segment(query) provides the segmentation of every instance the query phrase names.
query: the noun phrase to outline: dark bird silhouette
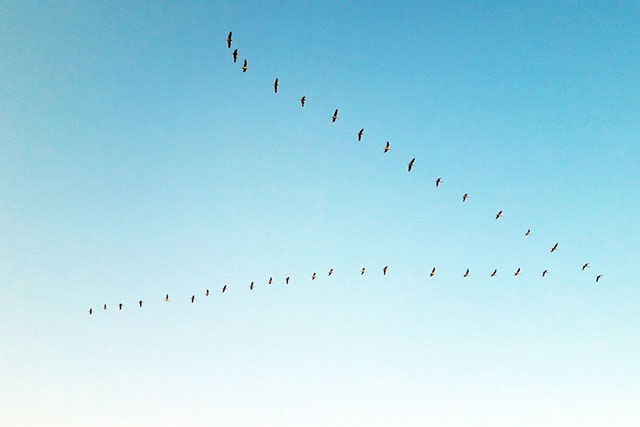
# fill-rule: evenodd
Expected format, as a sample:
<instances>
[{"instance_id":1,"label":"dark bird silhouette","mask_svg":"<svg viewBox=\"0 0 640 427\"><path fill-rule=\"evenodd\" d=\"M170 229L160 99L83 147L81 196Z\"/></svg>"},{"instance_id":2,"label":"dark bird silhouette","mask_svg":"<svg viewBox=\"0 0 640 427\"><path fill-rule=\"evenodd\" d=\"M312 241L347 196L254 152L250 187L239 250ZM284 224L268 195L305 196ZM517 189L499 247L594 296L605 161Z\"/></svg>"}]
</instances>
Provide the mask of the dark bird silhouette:
<instances>
[{"instance_id":1,"label":"dark bird silhouette","mask_svg":"<svg viewBox=\"0 0 640 427\"><path fill-rule=\"evenodd\" d=\"M500 218L501 216L502 218L502 214L504 212L501 210L497 213L496 218L496 220Z\"/></svg>"},{"instance_id":2,"label":"dark bird silhouette","mask_svg":"<svg viewBox=\"0 0 640 427\"><path fill-rule=\"evenodd\" d=\"M191 303L194 303L195 299L195 295L192 295L190 299L191 299Z\"/></svg>"},{"instance_id":3,"label":"dark bird silhouette","mask_svg":"<svg viewBox=\"0 0 640 427\"><path fill-rule=\"evenodd\" d=\"M361 271L361 275L364 275L366 271L366 268L364 267L362 267Z\"/></svg>"},{"instance_id":4,"label":"dark bird silhouette","mask_svg":"<svg viewBox=\"0 0 640 427\"><path fill-rule=\"evenodd\" d=\"M224 293L227 289L227 285L224 285L222 289L222 293Z\"/></svg>"},{"instance_id":5,"label":"dark bird silhouette","mask_svg":"<svg viewBox=\"0 0 640 427\"><path fill-rule=\"evenodd\" d=\"M442 181L442 179L441 178L437 178L435 183L436 187L437 189Z\"/></svg>"},{"instance_id":6,"label":"dark bird silhouette","mask_svg":"<svg viewBox=\"0 0 640 427\"><path fill-rule=\"evenodd\" d=\"M468 270L467 268L466 271L463 276L464 277L468 277L470 272L469 268Z\"/></svg>"},{"instance_id":7,"label":"dark bird silhouette","mask_svg":"<svg viewBox=\"0 0 640 427\"><path fill-rule=\"evenodd\" d=\"M385 266L383 269L383 275L386 276L388 268L388 266Z\"/></svg>"},{"instance_id":8,"label":"dark bird silhouette","mask_svg":"<svg viewBox=\"0 0 640 427\"><path fill-rule=\"evenodd\" d=\"M301 105L303 107L305 106L306 98L306 96L302 96L300 99Z\"/></svg>"},{"instance_id":9,"label":"dark bird silhouette","mask_svg":"<svg viewBox=\"0 0 640 427\"><path fill-rule=\"evenodd\" d=\"M142 308L143 302L144 301L140 300L138 302L139 307Z\"/></svg>"},{"instance_id":10,"label":"dark bird silhouette","mask_svg":"<svg viewBox=\"0 0 640 427\"><path fill-rule=\"evenodd\" d=\"M388 153L386 152L390 151L390 144L388 140L386 143L386 145L384 149L384 153Z\"/></svg>"},{"instance_id":11,"label":"dark bird silhouette","mask_svg":"<svg viewBox=\"0 0 640 427\"><path fill-rule=\"evenodd\" d=\"M119 310L122 310L123 306L122 302L121 304L120 302L119 304L118 307L119 305Z\"/></svg>"},{"instance_id":12,"label":"dark bird silhouette","mask_svg":"<svg viewBox=\"0 0 640 427\"><path fill-rule=\"evenodd\" d=\"M278 78L276 78L274 83L273 84L275 93L277 94L278 90L279 83L277 82L279 82Z\"/></svg>"},{"instance_id":13,"label":"dark bird silhouette","mask_svg":"<svg viewBox=\"0 0 640 427\"><path fill-rule=\"evenodd\" d=\"M468 193L465 193L462 198L463 203L467 201L465 200L467 200L469 196L468 197Z\"/></svg>"},{"instance_id":14,"label":"dark bird silhouette","mask_svg":"<svg viewBox=\"0 0 640 427\"><path fill-rule=\"evenodd\" d=\"M338 109L336 109L332 117L332 123L336 123L334 122L339 118L338 113Z\"/></svg>"},{"instance_id":15,"label":"dark bird silhouette","mask_svg":"<svg viewBox=\"0 0 640 427\"><path fill-rule=\"evenodd\" d=\"M364 128L363 127L360 131L359 130L357 134L358 138L358 141L361 142L364 131Z\"/></svg>"},{"instance_id":16,"label":"dark bird silhouette","mask_svg":"<svg viewBox=\"0 0 640 427\"><path fill-rule=\"evenodd\" d=\"M415 161L415 158L411 158L413 159L409 162L408 167L408 168L409 173L412 169Z\"/></svg>"},{"instance_id":17,"label":"dark bird silhouette","mask_svg":"<svg viewBox=\"0 0 640 427\"><path fill-rule=\"evenodd\" d=\"M519 267L514 274L514 276L516 276L520 275L520 273L521 269Z\"/></svg>"},{"instance_id":18,"label":"dark bird silhouette","mask_svg":"<svg viewBox=\"0 0 640 427\"><path fill-rule=\"evenodd\" d=\"M268 284L272 284L273 281L271 276L268 281Z\"/></svg>"},{"instance_id":19,"label":"dark bird silhouette","mask_svg":"<svg viewBox=\"0 0 640 427\"><path fill-rule=\"evenodd\" d=\"M590 267L590 264L589 263L585 263L582 267L582 271L586 270L585 269Z\"/></svg>"},{"instance_id":20,"label":"dark bird silhouette","mask_svg":"<svg viewBox=\"0 0 640 427\"><path fill-rule=\"evenodd\" d=\"M245 72L249 69L248 67L248 63L247 59L245 59L243 64L242 69L243 73Z\"/></svg>"},{"instance_id":21,"label":"dark bird silhouette","mask_svg":"<svg viewBox=\"0 0 640 427\"><path fill-rule=\"evenodd\" d=\"M238 49L236 49L232 52L233 62L235 63L237 62L238 56Z\"/></svg>"},{"instance_id":22,"label":"dark bird silhouette","mask_svg":"<svg viewBox=\"0 0 640 427\"><path fill-rule=\"evenodd\" d=\"M209 297L208 296L210 295L210 291L207 289L206 288L205 296Z\"/></svg>"},{"instance_id":23,"label":"dark bird silhouette","mask_svg":"<svg viewBox=\"0 0 640 427\"><path fill-rule=\"evenodd\" d=\"M286 276L285 283L288 284L289 284L290 279L289 275L287 278Z\"/></svg>"},{"instance_id":24,"label":"dark bird silhouette","mask_svg":"<svg viewBox=\"0 0 640 427\"><path fill-rule=\"evenodd\" d=\"M548 274L548 270L545 269L542 273L542 277L543 277L547 276L545 275Z\"/></svg>"},{"instance_id":25,"label":"dark bird silhouette","mask_svg":"<svg viewBox=\"0 0 640 427\"><path fill-rule=\"evenodd\" d=\"M430 274L430 278L431 277L435 276L436 272L436 268L434 267L431 272Z\"/></svg>"},{"instance_id":26,"label":"dark bird silhouette","mask_svg":"<svg viewBox=\"0 0 640 427\"><path fill-rule=\"evenodd\" d=\"M558 247L558 243L554 243L556 244L552 247L550 252L552 252L556 251Z\"/></svg>"},{"instance_id":27,"label":"dark bird silhouette","mask_svg":"<svg viewBox=\"0 0 640 427\"><path fill-rule=\"evenodd\" d=\"M332 267L328 272L328 276L331 276L333 274L334 270Z\"/></svg>"},{"instance_id":28,"label":"dark bird silhouette","mask_svg":"<svg viewBox=\"0 0 640 427\"><path fill-rule=\"evenodd\" d=\"M316 275L315 271L312 275L311 280L315 280L316 276Z\"/></svg>"},{"instance_id":29,"label":"dark bird silhouette","mask_svg":"<svg viewBox=\"0 0 640 427\"><path fill-rule=\"evenodd\" d=\"M103 310L107 310L107 305L105 304L103 304Z\"/></svg>"},{"instance_id":30,"label":"dark bird silhouette","mask_svg":"<svg viewBox=\"0 0 640 427\"><path fill-rule=\"evenodd\" d=\"M93 311L93 310L91 307L89 310L89 315L92 315Z\"/></svg>"},{"instance_id":31,"label":"dark bird silhouette","mask_svg":"<svg viewBox=\"0 0 640 427\"><path fill-rule=\"evenodd\" d=\"M230 31L227 38L225 39L227 43L228 48L231 48L231 44L233 40L232 37L232 31Z\"/></svg>"},{"instance_id":32,"label":"dark bird silhouette","mask_svg":"<svg viewBox=\"0 0 640 427\"><path fill-rule=\"evenodd\" d=\"M603 277L602 273L601 275L597 275L596 278L596 283L600 282L598 281Z\"/></svg>"},{"instance_id":33,"label":"dark bird silhouette","mask_svg":"<svg viewBox=\"0 0 640 427\"><path fill-rule=\"evenodd\" d=\"M497 271L499 270L495 269L494 270L491 274L490 277L495 277L497 275Z\"/></svg>"},{"instance_id":34,"label":"dark bird silhouette","mask_svg":"<svg viewBox=\"0 0 640 427\"><path fill-rule=\"evenodd\" d=\"M529 229L525 232L525 236L529 236L531 232L531 230Z\"/></svg>"},{"instance_id":35,"label":"dark bird silhouette","mask_svg":"<svg viewBox=\"0 0 640 427\"><path fill-rule=\"evenodd\" d=\"M252 290L254 289L254 282L252 281L249 287L251 291Z\"/></svg>"},{"instance_id":36,"label":"dark bird silhouette","mask_svg":"<svg viewBox=\"0 0 640 427\"><path fill-rule=\"evenodd\" d=\"M166 302L170 302L169 296L167 293L164 300Z\"/></svg>"}]
</instances>

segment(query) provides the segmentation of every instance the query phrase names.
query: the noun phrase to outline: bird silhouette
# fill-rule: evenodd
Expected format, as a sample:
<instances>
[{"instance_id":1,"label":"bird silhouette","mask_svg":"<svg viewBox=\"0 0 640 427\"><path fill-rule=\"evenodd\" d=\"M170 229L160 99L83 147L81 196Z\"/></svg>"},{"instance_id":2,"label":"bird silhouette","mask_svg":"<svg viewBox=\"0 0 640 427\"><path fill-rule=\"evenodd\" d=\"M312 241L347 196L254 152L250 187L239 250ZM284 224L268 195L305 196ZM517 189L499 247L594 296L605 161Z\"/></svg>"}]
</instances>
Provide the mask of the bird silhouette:
<instances>
[{"instance_id":1,"label":"bird silhouette","mask_svg":"<svg viewBox=\"0 0 640 427\"><path fill-rule=\"evenodd\" d=\"M233 40L232 37L232 31L230 31L227 38L225 39L227 43L228 48L231 48L231 44Z\"/></svg>"},{"instance_id":2,"label":"bird silhouette","mask_svg":"<svg viewBox=\"0 0 640 427\"><path fill-rule=\"evenodd\" d=\"M248 67L248 63L247 59L245 59L243 64L242 69L243 73L244 73L249 69Z\"/></svg>"},{"instance_id":3,"label":"bird silhouette","mask_svg":"<svg viewBox=\"0 0 640 427\"><path fill-rule=\"evenodd\" d=\"M586 270L585 269L590 267L590 264L589 263L585 263L582 267L582 271Z\"/></svg>"},{"instance_id":4,"label":"bird silhouette","mask_svg":"<svg viewBox=\"0 0 640 427\"><path fill-rule=\"evenodd\" d=\"M315 271L312 275L311 280L315 280L316 276L316 275Z\"/></svg>"},{"instance_id":5,"label":"bird silhouette","mask_svg":"<svg viewBox=\"0 0 640 427\"><path fill-rule=\"evenodd\" d=\"M466 199L467 200L469 196L468 193L465 193L462 197L463 204L465 201L466 203Z\"/></svg>"},{"instance_id":6,"label":"bird silhouette","mask_svg":"<svg viewBox=\"0 0 640 427\"><path fill-rule=\"evenodd\" d=\"M235 63L237 62L238 56L238 49L236 49L232 52L233 62Z\"/></svg>"},{"instance_id":7,"label":"bird silhouette","mask_svg":"<svg viewBox=\"0 0 640 427\"><path fill-rule=\"evenodd\" d=\"M288 284L289 284L290 279L289 275L287 278L286 276L285 283Z\"/></svg>"},{"instance_id":8,"label":"bird silhouette","mask_svg":"<svg viewBox=\"0 0 640 427\"><path fill-rule=\"evenodd\" d=\"M118 308L119 306L119 310L122 310L123 306L123 303L119 303Z\"/></svg>"},{"instance_id":9,"label":"bird silhouette","mask_svg":"<svg viewBox=\"0 0 640 427\"><path fill-rule=\"evenodd\" d=\"M548 274L548 270L545 269L542 273L542 277L543 277L547 276L545 275Z\"/></svg>"},{"instance_id":10,"label":"bird silhouette","mask_svg":"<svg viewBox=\"0 0 640 427\"><path fill-rule=\"evenodd\" d=\"M596 278L596 283L600 282L598 281L604 276L601 274L599 275L597 275Z\"/></svg>"},{"instance_id":11,"label":"bird silhouette","mask_svg":"<svg viewBox=\"0 0 640 427\"><path fill-rule=\"evenodd\" d=\"M305 106L306 98L306 96L302 96L300 99L301 105L303 107Z\"/></svg>"},{"instance_id":12,"label":"bird silhouette","mask_svg":"<svg viewBox=\"0 0 640 427\"><path fill-rule=\"evenodd\" d=\"M469 268L468 270L467 268L466 271L463 276L464 277L468 277L470 272Z\"/></svg>"},{"instance_id":13,"label":"bird silhouette","mask_svg":"<svg viewBox=\"0 0 640 427\"><path fill-rule=\"evenodd\" d=\"M190 299L192 304L193 302L194 304L195 299L195 295L192 295Z\"/></svg>"},{"instance_id":14,"label":"bird silhouette","mask_svg":"<svg viewBox=\"0 0 640 427\"><path fill-rule=\"evenodd\" d=\"M441 178L437 178L435 182L436 187L437 189L442 181L442 179Z\"/></svg>"},{"instance_id":15,"label":"bird silhouette","mask_svg":"<svg viewBox=\"0 0 640 427\"><path fill-rule=\"evenodd\" d=\"M273 84L275 93L277 94L278 90L279 82L278 78L276 78L274 83Z\"/></svg>"},{"instance_id":16,"label":"bird silhouette","mask_svg":"<svg viewBox=\"0 0 640 427\"><path fill-rule=\"evenodd\" d=\"M207 289L206 288L205 296L209 296L210 295L210 291Z\"/></svg>"},{"instance_id":17,"label":"bird silhouette","mask_svg":"<svg viewBox=\"0 0 640 427\"><path fill-rule=\"evenodd\" d=\"M491 274L490 277L495 277L497 275L497 271L499 270L495 269L494 270Z\"/></svg>"},{"instance_id":18,"label":"bird silhouette","mask_svg":"<svg viewBox=\"0 0 640 427\"><path fill-rule=\"evenodd\" d=\"M411 158L413 159L408 163L408 171L410 172L412 170L415 160L415 158Z\"/></svg>"},{"instance_id":19,"label":"bird silhouette","mask_svg":"<svg viewBox=\"0 0 640 427\"><path fill-rule=\"evenodd\" d=\"M103 310L107 310L107 305L105 304L103 304Z\"/></svg>"},{"instance_id":20,"label":"bird silhouette","mask_svg":"<svg viewBox=\"0 0 640 427\"><path fill-rule=\"evenodd\" d=\"M222 293L224 293L227 289L227 285L225 284L222 289Z\"/></svg>"},{"instance_id":21,"label":"bird silhouette","mask_svg":"<svg viewBox=\"0 0 640 427\"><path fill-rule=\"evenodd\" d=\"M514 276L516 276L520 275L520 273L521 269L519 267L514 274Z\"/></svg>"},{"instance_id":22,"label":"bird silhouette","mask_svg":"<svg viewBox=\"0 0 640 427\"><path fill-rule=\"evenodd\" d=\"M333 274L334 270L332 267L328 272L328 276L331 276Z\"/></svg>"},{"instance_id":23,"label":"bird silhouette","mask_svg":"<svg viewBox=\"0 0 640 427\"><path fill-rule=\"evenodd\" d=\"M143 302L144 301L140 300L138 302L139 307L142 308Z\"/></svg>"},{"instance_id":24,"label":"bird silhouette","mask_svg":"<svg viewBox=\"0 0 640 427\"><path fill-rule=\"evenodd\" d=\"M384 149L384 153L388 153L386 152L390 151L390 145L389 141L386 141L386 145Z\"/></svg>"},{"instance_id":25,"label":"bird silhouette","mask_svg":"<svg viewBox=\"0 0 640 427\"><path fill-rule=\"evenodd\" d=\"M383 275L386 276L388 268L388 266L385 266L383 269Z\"/></svg>"},{"instance_id":26,"label":"bird silhouette","mask_svg":"<svg viewBox=\"0 0 640 427\"><path fill-rule=\"evenodd\" d=\"M435 276L436 272L436 268L434 267L431 272L430 274L430 278L431 277Z\"/></svg>"},{"instance_id":27,"label":"bird silhouette","mask_svg":"<svg viewBox=\"0 0 640 427\"><path fill-rule=\"evenodd\" d=\"M338 113L338 109L335 109L335 111L332 117L332 123L335 123L338 118L339 118Z\"/></svg>"},{"instance_id":28,"label":"bird silhouette","mask_svg":"<svg viewBox=\"0 0 640 427\"><path fill-rule=\"evenodd\" d=\"M268 281L269 286L271 283L272 285L273 280L271 276Z\"/></svg>"},{"instance_id":29,"label":"bird silhouette","mask_svg":"<svg viewBox=\"0 0 640 427\"><path fill-rule=\"evenodd\" d=\"M167 293L164 300L166 302L170 302L169 296Z\"/></svg>"},{"instance_id":30,"label":"bird silhouette","mask_svg":"<svg viewBox=\"0 0 640 427\"><path fill-rule=\"evenodd\" d=\"M254 282L252 281L249 287L250 290L253 290L254 288Z\"/></svg>"},{"instance_id":31,"label":"bird silhouette","mask_svg":"<svg viewBox=\"0 0 640 427\"><path fill-rule=\"evenodd\" d=\"M525 236L529 236L531 232L531 230L529 229L525 232Z\"/></svg>"},{"instance_id":32,"label":"bird silhouette","mask_svg":"<svg viewBox=\"0 0 640 427\"><path fill-rule=\"evenodd\" d=\"M358 142L361 142L364 131L364 128L363 127L360 131L359 130L357 134L358 140Z\"/></svg>"},{"instance_id":33,"label":"bird silhouette","mask_svg":"<svg viewBox=\"0 0 640 427\"><path fill-rule=\"evenodd\" d=\"M496 218L496 220L500 218L501 216L502 218L502 214L504 212L501 210L497 213Z\"/></svg>"},{"instance_id":34,"label":"bird silhouette","mask_svg":"<svg viewBox=\"0 0 640 427\"><path fill-rule=\"evenodd\" d=\"M88 315L92 315L93 311L93 310L94 309L90 308L88 313L90 314Z\"/></svg>"},{"instance_id":35,"label":"bird silhouette","mask_svg":"<svg viewBox=\"0 0 640 427\"><path fill-rule=\"evenodd\" d=\"M364 267L362 267L361 271L361 275L364 275L366 271L366 268Z\"/></svg>"},{"instance_id":36,"label":"bird silhouette","mask_svg":"<svg viewBox=\"0 0 640 427\"><path fill-rule=\"evenodd\" d=\"M555 243L553 247L552 247L550 252L552 252L556 251L558 247L558 243Z\"/></svg>"}]
</instances>

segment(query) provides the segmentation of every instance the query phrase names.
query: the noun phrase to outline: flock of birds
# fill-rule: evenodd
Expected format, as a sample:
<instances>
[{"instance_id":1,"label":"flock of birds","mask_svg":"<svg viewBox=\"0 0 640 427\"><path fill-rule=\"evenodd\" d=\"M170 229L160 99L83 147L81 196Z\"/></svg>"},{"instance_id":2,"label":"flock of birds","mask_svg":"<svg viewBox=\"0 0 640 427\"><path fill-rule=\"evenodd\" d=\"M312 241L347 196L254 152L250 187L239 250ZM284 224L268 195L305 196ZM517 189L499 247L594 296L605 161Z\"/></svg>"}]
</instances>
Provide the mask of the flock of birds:
<instances>
[{"instance_id":1,"label":"flock of birds","mask_svg":"<svg viewBox=\"0 0 640 427\"><path fill-rule=\"evenodd\" d=\"M231 30L225 40L228 48L231 49L233 41ZM232 52L233 63L237 63L239 57L239 53L236 47ZM331 122L334 123L340 118L338 114L339 111L337 107L331 117ZM366 129L362 128L356 133L358 142L362 141L365 130ZM250 69L248 66L248 60L244 59L241 69L244 74ZM412 158L407 165L408 172L411 172L415 164L416 158ZM276 77L273 84L274 91L277 95L279 86L279 79ZM306 105L307 98L303 95L299 100L302 108ZM389 140L386 142L383 153L388 153L391 149ZM439 176L435 181L435 187L439 188L443 181ZM552 253L558 250L559 243L555 243L549 251ZM469 194L465 192L462 196L462 202L465 203L469 198ZM429 274L429 277L435 277L437 270L434 266ZM591 267L589 262L583 264L581 270L584 271ZM503 211L499 210L494 219L499 220L503 215ZM598 284L604 275L600 274L595 276L595 282ZM383 277L387 275L389 266L384 266L382 270ZM498 269L494 269L488 277L496 277L498 273ZM466 278L470 276L470 269L467 268L462 277ZM518 267L513 276L521 276L521 268ZM545 269L540 275L544 278L549 274L549 270ZM284 277L284 283L288 285L291 280L291 276ZM221 287L221 293L225 293L229 287L226 284ZM253 280L248 286L251 291L255 289L255 283ZM269 277L267 284L271 286L274 282L273 277ZM363 266L360 272L361 277L368 271ZM143 308L143 301L138 299L137 304L139 308ZM169 295L165 294L164 302L171 302ZM117 306L119 311L124 308L124 304L120 302ZM328 276L334 275L334 267L328 271ZM195 293L189 299L192 304L196 299ZM312 281L317 278L317 273L313 272L311 276ZM204 293L205 297L210 296L210 290L206 289ZM532 230L528 228L524 235L529 236ZM108 309L107 304L103 304L103 311ZM89 308L89 315L93 314L93 308Z\"/></svg>"}]
</instances>

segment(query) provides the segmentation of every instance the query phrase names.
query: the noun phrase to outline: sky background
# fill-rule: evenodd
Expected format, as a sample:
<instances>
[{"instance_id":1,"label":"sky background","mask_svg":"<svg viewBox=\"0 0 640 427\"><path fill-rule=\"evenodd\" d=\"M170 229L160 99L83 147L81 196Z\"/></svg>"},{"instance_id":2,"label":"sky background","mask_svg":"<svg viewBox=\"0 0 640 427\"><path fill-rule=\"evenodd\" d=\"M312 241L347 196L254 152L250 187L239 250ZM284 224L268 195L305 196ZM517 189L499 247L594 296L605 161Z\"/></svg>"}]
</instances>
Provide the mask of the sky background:
<instances>
[{"instance_id":1,"label":"sky background","mask_svg":"<svg viewBox=\"0 0 640 427\"><path fill-rule=\"evenodd\" d=\"M640 214L640 1L435 2L31 2L7 1L0 9L0 424L13 426L160 425L459 425L633 426L640 409ZM224 41L229 30L251 70L243 74ZM337 107L341 118L333 125L329 118ZM415 156L415 169L409 174L405 165ZM276 96L271 85L277 76L281 85ZM356 142L358 129L366 128L362 143ZM393 151L382 154L387 139Z\"/></svg>"}]
</instances>

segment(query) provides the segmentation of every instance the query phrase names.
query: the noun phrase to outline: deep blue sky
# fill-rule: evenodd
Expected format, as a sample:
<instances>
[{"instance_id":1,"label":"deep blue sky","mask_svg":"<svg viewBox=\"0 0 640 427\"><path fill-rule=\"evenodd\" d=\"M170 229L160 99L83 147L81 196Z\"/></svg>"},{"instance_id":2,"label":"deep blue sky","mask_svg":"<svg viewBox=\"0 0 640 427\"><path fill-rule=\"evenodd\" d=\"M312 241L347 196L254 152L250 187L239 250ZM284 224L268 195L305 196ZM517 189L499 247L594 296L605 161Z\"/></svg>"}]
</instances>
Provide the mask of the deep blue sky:
<instances>
[{"instance_id":1,"label":"deep blue sky","mask_svg":"<svg viewBox=\"0 0 640 427\"><path fill-rule=\"evenodd\" d=\"M0 425L424 425L631 425L640 404L639 322L640 162L640 2L624 2L242 2L5 2L0 13L0 202ZM231 29L242 58L235 65L224 40ZM247 57L250 70L243 74L239 63ZM329 121L335 107L340 109L340 121ZM410 174L405 166L413 156L417 163ZM271 85L277 76L281 85L276 96ZM393 151L381 153L388 139ZM363 143L355 137L365 127Z\"/></svg>"}]
</instances>

